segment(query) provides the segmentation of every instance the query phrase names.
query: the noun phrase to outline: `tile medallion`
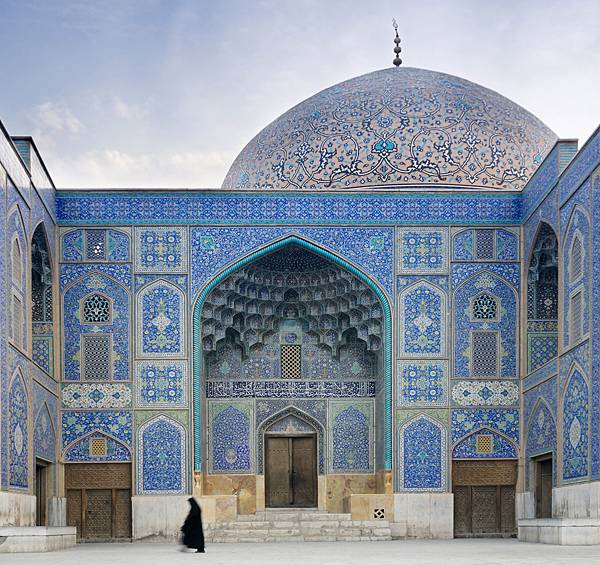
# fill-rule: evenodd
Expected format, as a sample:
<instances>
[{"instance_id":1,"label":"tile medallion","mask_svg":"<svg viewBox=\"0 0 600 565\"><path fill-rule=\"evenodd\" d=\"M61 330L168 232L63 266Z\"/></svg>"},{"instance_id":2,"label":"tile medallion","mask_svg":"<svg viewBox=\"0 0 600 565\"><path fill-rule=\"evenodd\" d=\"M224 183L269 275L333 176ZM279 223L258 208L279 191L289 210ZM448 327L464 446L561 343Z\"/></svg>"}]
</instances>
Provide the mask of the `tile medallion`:
<instances>
[{"instance_id":1,"label":"tile medallion","mask_svg":"<svg viewBox=\"0 0 600 565\"><path fill-rule=\"evenodd\" d=\"M131 385L119 383L72 383L70 384L63 384L61 388L61 398L63 408L72 409L98 409L113 408L117 409L130 407L132 398Z\"/></svg>"}]
</instances>

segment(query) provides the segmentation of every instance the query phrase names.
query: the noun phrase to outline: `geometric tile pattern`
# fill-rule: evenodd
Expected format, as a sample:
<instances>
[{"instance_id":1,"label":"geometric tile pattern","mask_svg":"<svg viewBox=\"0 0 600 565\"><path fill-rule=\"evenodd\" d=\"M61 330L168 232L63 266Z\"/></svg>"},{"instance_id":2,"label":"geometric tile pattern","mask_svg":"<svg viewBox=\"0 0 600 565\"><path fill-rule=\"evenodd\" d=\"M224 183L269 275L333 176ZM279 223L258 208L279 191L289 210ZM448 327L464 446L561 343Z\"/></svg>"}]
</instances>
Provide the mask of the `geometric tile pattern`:
<instances>
[{"instance_id":1,"label":"geometric tile pattern","mask_svg":"<svg viewBox=\"0 0 600 565\"><path fill-rule=\"evenodd\" d=\"M167 273L186 272L187 268L187 232L185 228L173 227L155 227L151 228L136 228L135 232L136 240L135 271L141 273L158 273L163 272Z\"/></svg>"},{"instance_id":2,"label":"geometric tile pattern","mask_svg":"<svg viewBox=\"0 0 600 565\"><path fill-rule=\"evenodd\" d=\"M517 382L494 380L496 381L489 381L463 380L452 383L451 395L453 404L463 406L505 406L518 405L519 399L519 386Z\"/></svg>"},{"instance_id":3,"label":"geometric tile pattern","mask_svg":"<svg viewBox=\"0 0 600 565\"><path fill-rule=\"evenodd\" d=\"M188 370L186 361L151 361L147 362L136 362L136 407L187 407L188 393Z\"/></svg>"},{"instance_id":4,"label":"geometric tile pattern","mask_svg":"<svg viewBox=\"0 0 600 565\"><path fill-rule=\"evenodd\" d=\"M427 228L399 228L398 233L398 272L402 274L446 274L448 269L448 255L447 230L434 230Z\"/></svg>"},{"instance_id":5,"label":"geometric tile pattern","mask_svg":"<svg viewBox=\"0 0 600 565\"><path fill-rule=\"evenodd\" d=\"M398 364L399 404L409 406L444 406L447 402L447 385L448 365L446 361L430 361L426 362L400 361Z\"/></svg>"},{"instance_id":6,"label":"geometric tile pattern","mask_svg":"<svg viewBox=\"0 0 600 565\"><path fill-rule=\"evenodd\" d=\"M78 408L91 409L120 408L126 408L130 406L132 396L131 389L131 385L113 383L109 384L93 383L71 383L62 385L61 393L62 407L70 409Z\"/></svg>"},{"instance_id":7,"label":"geometric tile pattern","mask_svg":"<svg viewBox=\"0 0 600 565\"><path fill-rule=\"evenodd\" d=\"M517 337L516 328L518 308L516 290L503 279L488 270L486 265L485 270L477 271L454 290L453 300L454 324L454 377L479 376L513 378L517 376ZM497 319L473 319L472 314L472 300L478 296L483 296L482 290L487 295L493 294L498 305ZM481 347L479 354L473 348ZM484 355L484 350L489 352ZM491 348L487 348L488 342Z\"/></svg>"}]
</instances>

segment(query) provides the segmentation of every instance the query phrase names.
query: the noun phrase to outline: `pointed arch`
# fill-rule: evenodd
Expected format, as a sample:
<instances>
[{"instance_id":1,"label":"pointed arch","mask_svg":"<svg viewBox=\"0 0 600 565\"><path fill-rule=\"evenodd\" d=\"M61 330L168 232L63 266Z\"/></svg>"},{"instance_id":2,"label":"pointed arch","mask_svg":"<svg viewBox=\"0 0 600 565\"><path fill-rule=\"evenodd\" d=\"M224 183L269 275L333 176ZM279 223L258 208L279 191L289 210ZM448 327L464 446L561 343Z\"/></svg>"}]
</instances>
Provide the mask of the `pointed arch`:
<instances>
[{"instance_id":1,"label":"pointed arch","mask_svg":"<svg viewBox=\"0 0 600 565\"><path fill-rule=\"evenodd\" d=\"M179 287L164 279L158 278L139 289L136 296L137 354L144 357L180 357L186 353L185 295Z\"/></svg>"},{"instance_id":2,"label":"pointed arch","mask_svg":"<svg viewBox=\"0 0 600 565\"><path fill-rule=\"evenodd\" d=\"M185 493L187 489L187 464L186 431L183 425L179 422L165 414L160 414L143 423L138 429L137 444L137 482L138 494L178 494Z\"/></svg>"},{"instance_id":3,"label":"pointed arch","mask_svg":"<svg viewBox=\"0 0 600 565\"><path fill-rule=\"evenodd\" d=\"M202 419L200 401L202 397L202 381L201 316L204 302L211 291L226 278L235 271L263 256L290 244L295 244L323 257L344 268L373 290L381 304L383 310L384 326L384 388L385 394L384 435L385 469L391 469L392 459L392 349L391 311L390 302L385 291L375 281L356 266L327 249L297 235L293 234L271 242L249 253L223 269L202 289L195 299L193 310L193 390L194 404L193 408L194 438L194 469L199 472L202 467L202 434L198 432L202 429Z\"/></svg>"},{"instance_id":4,"label":"pointed arch","mask_svg":"<svg viewBox=\"0 0 600 565\"><path fill-rule=\"evenodd\" d=\"M519 455L519 450L517 444L505 434L497 430L485 426L481 426L454 442L452 448L452 455L453 459L474 459L478 458L511 459L517 459ZM492 448L489 453L478 453L476 444L478 435L488 435L492 436Z\"/></svg>"},{"instance_id":5,"label":"pointed arch","mask_svg":"<svg viewBox=\"0 0 600 565\"><path fill-rule=\"evenodd\" d=\"M403 356L410 357L443 357L446 353L446 330L447 294L443 289L424 280L420 280L402 290L399 296L400 312L400 327L399 331Z\"/></svg>"},{"instance_id":6,"label":"pointed arch","mask_svg":"<svg viewBox=\"0 0 600 565\"><path fill-rule=\"evenodd\" d=\"M56 462L56 430L53 416L48 405L47 401L44 401L41 407L40 407L34 420L34 445L35 457L43 459L50 462Z\"/></svg>"},{"instance_id":7,"label":"pointed arch","mask_svg":"<svg viewBox=\"0 0 600 565\"><path fill-rule=\"evenodd\" d=\"M104 431L94 429L77 438L66 446L62 451L62 462L87 462L91 461L100 462L128 462L132 460L131 449L123 441ZM94 446L91 444L93 439L104 439L105 443L105 451L102 453L94 453Z\"/></svg>"},{"instance_id":8,"label":"pointed arch","mask_svg":"<svg viewBox=\"0 0 600 565\"><path fill-rule=\"evenodd\" d=\"M421 413L406 421L401 427L399 434L398 463L398 482L400 490L417 492L432 491L445 491L447 482L447 429L438 421L425 414Z\"/></svg>"},{"instance_id":9,"label":"pointed arch","mask_svg":"<svg viewBox=\"0 0 600 565\"><path fill-rule=\"evenodd\" d=\"M112 323L112 316L114 299L104 292L93 290L79 299L79 320L81 324L87 324L100 325Z\"/></svg>"},{"instance_id":10,"label":"pointed arch","mask_svg":"<svg viewBox=\"0 0 600 565\"><path fill-rule=\"evenodd\" d=\"M30 441L29 430L30 398L25 378L20 367L16 367L12 375L8 390L8 409L9 443L8 454L9 486L19 489L27 489L29 485L29 463Z\"/></svg>"},{"instance_id":11,"label":"pointed arch","mask_svg":"<svg viewBox=\"0 0 600 565\"><path fill-rule=\"evenodd\" d=\"M528 458L547 453L556 453L556 439L557 435L556 422L550 406L545 398L539 397L536 401L530 415L526 425L525 442L525 450Z\"/></svg>"},{"instance_id":12,"label":"pointed arch","mask_svg":"<svg viewBox=\"0 0 600 565\"><path fill-rule=\"evenodd\" d=\"M318 448L317 458L319 466L319 474L324 474L325 448L325 442L326 432L321 422L320 422L304 411L294 406L287 406L263 420L258 427L257 440L258 459L257 470L258 475L264 472L265 452L264 437L266 432L273 426L289 417L294 417L304 422L310 427L314 429L317 436L317 450Z\"/></svg>"},{"instance_id":13,"label":"pointed arch","mask_svg":"<svg viewBox=\"0 0 600 565\"><path fill-rule=\"evenodd\" d=\"M588 475L589 407L589 384L580 365L575 361L571 366L561 396L561 402L560 406L562 419L562 474L563 480L579 479Z\"/></svg>"}]
</instances>

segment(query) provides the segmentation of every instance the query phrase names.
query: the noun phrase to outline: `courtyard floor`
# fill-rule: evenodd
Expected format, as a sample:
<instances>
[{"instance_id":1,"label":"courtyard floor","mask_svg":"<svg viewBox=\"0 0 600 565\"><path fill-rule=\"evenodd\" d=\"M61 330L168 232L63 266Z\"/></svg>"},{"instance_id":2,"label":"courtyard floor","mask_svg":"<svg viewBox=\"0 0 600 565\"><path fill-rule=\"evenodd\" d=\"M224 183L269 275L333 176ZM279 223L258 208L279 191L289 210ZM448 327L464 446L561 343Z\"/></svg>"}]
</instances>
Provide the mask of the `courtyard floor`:
<instances>
[{"instance_id":1,"label":"courtyard floor","mask_svg":"<svg viewBox=\"0 0 600 565\"><path fill-rule=\"evenodd\" d=\"M493 540L459 539L444 541L340 542L321 542L246 544L209 544L206 554L183 553L173 544L80 544L71 550L40 554L0 554L0 564L21 565L151 565L158 564L175 565L199 562L216 565L242 564L257 565L372 565L395 564L399 565L434 564L468 565L551 564L600 564L600 546L574 547L522 543L515 540Z\"/></svg>"}]
</instances>

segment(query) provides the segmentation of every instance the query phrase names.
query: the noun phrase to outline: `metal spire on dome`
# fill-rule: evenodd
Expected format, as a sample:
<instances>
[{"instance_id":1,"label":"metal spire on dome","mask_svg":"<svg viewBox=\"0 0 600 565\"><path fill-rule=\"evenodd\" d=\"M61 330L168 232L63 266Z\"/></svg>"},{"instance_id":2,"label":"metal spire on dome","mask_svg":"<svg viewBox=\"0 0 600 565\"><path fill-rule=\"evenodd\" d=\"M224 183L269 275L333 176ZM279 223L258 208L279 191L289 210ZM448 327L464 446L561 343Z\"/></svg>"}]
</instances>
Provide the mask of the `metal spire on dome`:
<instances>
[{"instance_id":1,"label":"metal spire on dome","mask_svg":"<svg viewBox=\"0 0 600 565\"><path fill-rule=\"evenodd\" d=\"M403 63L399 55L401 52L400 42L401 42L400 38L398 34L398 25L394 17L393 22L393 26L395 30L395 36L394 41L395 45L394 49L395 57L393 63L397 68Z\"/></svg>"}]
</instances>

